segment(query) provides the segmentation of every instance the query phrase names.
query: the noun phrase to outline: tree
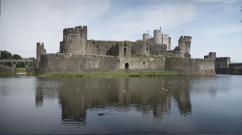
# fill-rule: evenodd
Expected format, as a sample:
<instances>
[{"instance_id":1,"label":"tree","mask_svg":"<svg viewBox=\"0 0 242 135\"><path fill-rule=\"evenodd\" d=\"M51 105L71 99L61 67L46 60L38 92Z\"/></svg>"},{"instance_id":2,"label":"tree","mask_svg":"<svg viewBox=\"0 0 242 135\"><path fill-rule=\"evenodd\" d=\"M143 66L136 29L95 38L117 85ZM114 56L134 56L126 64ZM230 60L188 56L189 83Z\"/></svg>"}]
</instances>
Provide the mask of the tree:
<instances>
[{"instance_id":1,"label":"tree","mask_svg":"<svg viewBox=\"0 0 242 135\"><path fill-rule=\"evenodd\" d=\"M12 58L15 59L22 59L22 57L21 56L17 54L13 54Z\"/></svg>"},{"instance_id":2,"label":"tree","mask_svg":"<svg viewBox=\"0 0 242 135\"><path fill-rule=\"evenodd\" d=\"M5 51L1 51L1 55L0 59L12 59L12 54L10 52L3 50Z\"/></svg>"}]
</instances>

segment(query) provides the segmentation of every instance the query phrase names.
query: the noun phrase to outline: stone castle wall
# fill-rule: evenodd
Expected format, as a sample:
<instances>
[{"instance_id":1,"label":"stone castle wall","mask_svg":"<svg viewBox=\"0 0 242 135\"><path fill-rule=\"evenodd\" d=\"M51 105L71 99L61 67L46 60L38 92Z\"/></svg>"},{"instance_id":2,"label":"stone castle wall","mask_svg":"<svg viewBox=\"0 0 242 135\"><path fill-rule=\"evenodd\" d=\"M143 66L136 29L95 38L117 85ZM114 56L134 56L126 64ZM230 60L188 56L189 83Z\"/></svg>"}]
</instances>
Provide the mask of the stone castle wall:
<instances>
[{"instance_id":1,"label":"stone castle wall","mask_svg":"<svg viewBox=\"0 0 242 135\"><path fill-rule=\"evenodd\" d=\"M58 53L60 54L52 54L42 55L41 58L40 68L40 72L72 72L93 71L108 71L121 70L125 70L126 68L125 64L126 66L128 63L128 69L133 70L163 70L165 66L165 58L163 57L120 57L112 56L90 55L78 55L62 54Z\"/></svg>"},{"instance_id":2,"label":"stone castle wall","mask_svg":"<svg viewBox=\"0 0 242 135\"><path fill-rule=\"evenodd\" d=\"M146 42L142 41L138 41L133 43L132 42L131 50L131 54L134 56L149 56L150 54L150 48L148 44Z\"/></svg>"},{"instance_id":3,"label":"stone castle wall","mask_svg":"<svg viewBox=\"0 0 242 135\"><path fill-rule=\"evenodd\" d=\"M207 60L197 59L190 59L190 51L191 41L192 37L188 36L181 36L179 40L178 46L174 50L169 52L173 58L165 58L165 55L167 55L167 49L170 50L170 38L168 35L162 34L160 30L155 30L153 39L148 34L144 35L144 40L139 40L135 42L127 41L110 41L88 40L87 37L87 26L79 26L74 28L68 28L63 30L63 41L60 42L60 53L54 54L46 54L46 49L45 51L44 46L39 43L37 45L37 69L41 72L71 72L94 71L104 71L123 70L127 69L134 70L170 70L177 71L185 75L211 75L215 74L214 68L215 70L214 60L206 59Z\"/></svg>"},{"instance_id":4,"label":"stone castle wall","mask_svg":"<svg viewBox=\"0 0 242 135\"><path fill-rule=\"evenodd\" d=\"M86 47L85 54L102 55L107 55L118 56L119 54L119 44L121 44L117 41L100 41L92 40L88 40L88 43Z\"/></svg>"},{"instance_id":5,"label":"stone castle wall","mask_svg":"<svg viewBox=\"0 0 242 135\"><path fill-rule=\"evenodd\" d=\"M129 65L129 69L132 70L164 70L165 68L165 58L164 56L150 57L140 56L142 57L120 57L120 60L119 69L125 69L125 64L128 63Z\"/></svg>"},{"instance_id":6,"label":"stone castle wall","mask_svg":"<svg viewBox=\"0 0 242 135\"><path fill-rule=\"evenodd\" d=\"M215 75L215 64L214 60L195 59L186 58L188 59L183 58L167 57L166 60L165 64L165 68L166 70L177 71L181 74L184 75Z\"/></svg>"}]
</instances>

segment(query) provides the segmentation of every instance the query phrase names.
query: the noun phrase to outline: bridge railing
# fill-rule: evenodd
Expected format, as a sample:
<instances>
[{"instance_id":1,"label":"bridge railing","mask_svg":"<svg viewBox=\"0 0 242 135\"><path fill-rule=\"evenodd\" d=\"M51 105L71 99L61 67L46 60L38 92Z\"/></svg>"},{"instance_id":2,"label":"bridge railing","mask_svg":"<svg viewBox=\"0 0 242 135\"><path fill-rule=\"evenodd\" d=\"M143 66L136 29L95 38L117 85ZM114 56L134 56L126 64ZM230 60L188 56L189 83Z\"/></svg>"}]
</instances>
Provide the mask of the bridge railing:
<instances>
[{"instance_id":1,"label":"bridge railing","mask_svg":"<svg viewBox=\"0 0 242 135\"><path fill-rule=\"evenodd\" d=\"M17 63L22 62L32 62L32 59L24 58L26 59L0 59L0 63L6 63L19 62Z\"/></svg>"}]
</instances>

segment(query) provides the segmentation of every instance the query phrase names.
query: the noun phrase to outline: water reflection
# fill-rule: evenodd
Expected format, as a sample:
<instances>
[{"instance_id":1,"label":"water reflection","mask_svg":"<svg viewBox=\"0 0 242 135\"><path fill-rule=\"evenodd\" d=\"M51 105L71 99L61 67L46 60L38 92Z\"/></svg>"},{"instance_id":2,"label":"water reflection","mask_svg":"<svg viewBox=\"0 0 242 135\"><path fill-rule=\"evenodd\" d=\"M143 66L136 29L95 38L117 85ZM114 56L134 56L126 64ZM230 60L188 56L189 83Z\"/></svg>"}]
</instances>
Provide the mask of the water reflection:
<instances>
[{"instance_id":1,"label":"water reflection","mask_svg":"<svg viewBox=\"0 0 242 135\"><path fill-rule=\"evenodd\" d=\"M44 98L54 98L58 96L61 107L62 113L62 123L64 124L68 123L75 124L85 125L86 121L87 114L87 110L92 108L96 108L113 107L117 110L122 111L127 111L131 107L135 108L135 110L144 114L152 112L154 118L161 119L165 113L169 112L171 108L172 100L176 104L179 110L182 115L188 115L192 113L192 108L190 98L190 87L191 83L190 79L180 78L173 79L169 78L133 78L129 79L125 78L121 78L119 79L74 79L46 80L40 79L37 84L35 102L36 100L36 106L42 105ZM102 112L97 112L97 115L101 116L106 114Z\"/></svg>"},{"instance_id":2,"label":"water reflection","mask_svg":"<svg viewBox=\"0 0 242 135\"><path fill-rule=\"evenodd\" d=\"M58 81L54 80L44 79L38 79L36 87L35 100L36 107L37 106L42 106L43 104L44 98L47 99L55 99L53 98L58 97L58 93L59 85Z\"/></svg>"}]
</instances>

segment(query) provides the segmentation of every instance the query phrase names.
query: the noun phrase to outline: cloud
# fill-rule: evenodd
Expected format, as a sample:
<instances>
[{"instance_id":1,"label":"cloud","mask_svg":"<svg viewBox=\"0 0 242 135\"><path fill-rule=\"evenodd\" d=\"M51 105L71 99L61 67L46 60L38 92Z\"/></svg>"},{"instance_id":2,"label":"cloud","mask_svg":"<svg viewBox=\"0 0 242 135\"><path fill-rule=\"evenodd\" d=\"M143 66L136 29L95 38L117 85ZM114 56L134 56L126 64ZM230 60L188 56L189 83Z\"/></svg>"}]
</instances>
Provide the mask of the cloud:
<instances>
[{"instance_id":1,"label":"cloud","mask_svg":"<svg viewBox=\"0 0 242 135\"><path fill-rule=\"evenodd\" d=\"M237 3L240 1L238 0L197 0L200 2L214 3L218 3L231 4Z\"/></svg>"},{"instance_id":2,"label":"cloud","mask_svg":"<svg viewBox=\"0 0 242 135\"><path fill-rule=\"evenodd\" d=\"M223 25L215 27L209 28L207 28L197 29L197 33L205 33L203 34L210 37L221 36L233 34L240 32L242 32L242 28L241 24L229 24L227 25Z\"/></svg>"},{"instance_id":3,"label":"cloud","mask_svg":"<svg viewBox=\"0 0 242 135\"><path fill-rule=\"evenodd\" d=\"M94 33L93 32L93 37L102 39L107 38L119 40L129 39L130 40L136 40L133 35L140 35L141 38L142 33L149 31L147 30L153 31L153 29L159 29L160 25L163 30L171 29L175 29L174 28L188 23L196 19L197 14L196 11L192 5L186 5L178 4L174 5L163 4L159 5L154 5L146 7L130 9L128 10L123 9L126 11L121 14L112 17L108 20L104 22L101 23L104 28L104 29L100 29ZM110 33L108 37L104 35L108 35L104 33ZM105 27L109 28L105 30Z\"/></svg>"},{"instance_id":4,"label":"cloud","mask_svg":"<svg viewBox=\"0 0 242 135\"><path fill-rule=\"evenodd\" d=\"M238 0L186 0L182 1L174 0L152 0L150 1L142 0L137 1L127 0L122 1L110 0L43 0L39 1L35 0L2 0L2 10L0 26L0 50L5 49L15 53L21 54L24 57L35 56L35 45L37 41L44 42L48 53L54 53L58 51L59 47L59 43L62 39L62 29L68 27L74 27L78 25L88 25L88 35L89 39L111 40L136 40L142 38L142 33L147 32L149 29L151 35L153 35L153 29L157 29L161 26L163 32L169 34L172 38L172 46L175 46L180 35L185 34L190 34L194 36L193 41L194 45L192 48L199 50L195 54L206 53L201 50L204 38L213 37L214 42L207 42L207 49L206 51L211 49L210 45L217 44L226 47L224 40L221 36L226 35L228 39L233 39L232 33L236 33L241 32L241 24L239 24L239 16L241 15L239 11L240 5ZM242 43L237 40L234 44L238 45Z\"/></svg>"},{"instance_id":5,"label":"cloud","mask_svg":"<svg viewBox=\"0 0 242 135\"><path fill-rule=\"evenodd\" d=\"M15 53L18 53L25 57L35 56L35 45L37 41L44 42L49 53L50 52L57 52L59 47L59 42L62 38L62 29L68 27L73 27L77 25L90 24L96 20L104 14L110 7L110 0L102 0L102 3L98 0L79 0L81 1L73 0L68 0L68 2L63 0L45 0L41 1L33 0L21 0L23 1L14 0L10 1L6 0L2 0L2 12L0 26L0 50L5 49Z\"/></svg>"}]
</instances>

